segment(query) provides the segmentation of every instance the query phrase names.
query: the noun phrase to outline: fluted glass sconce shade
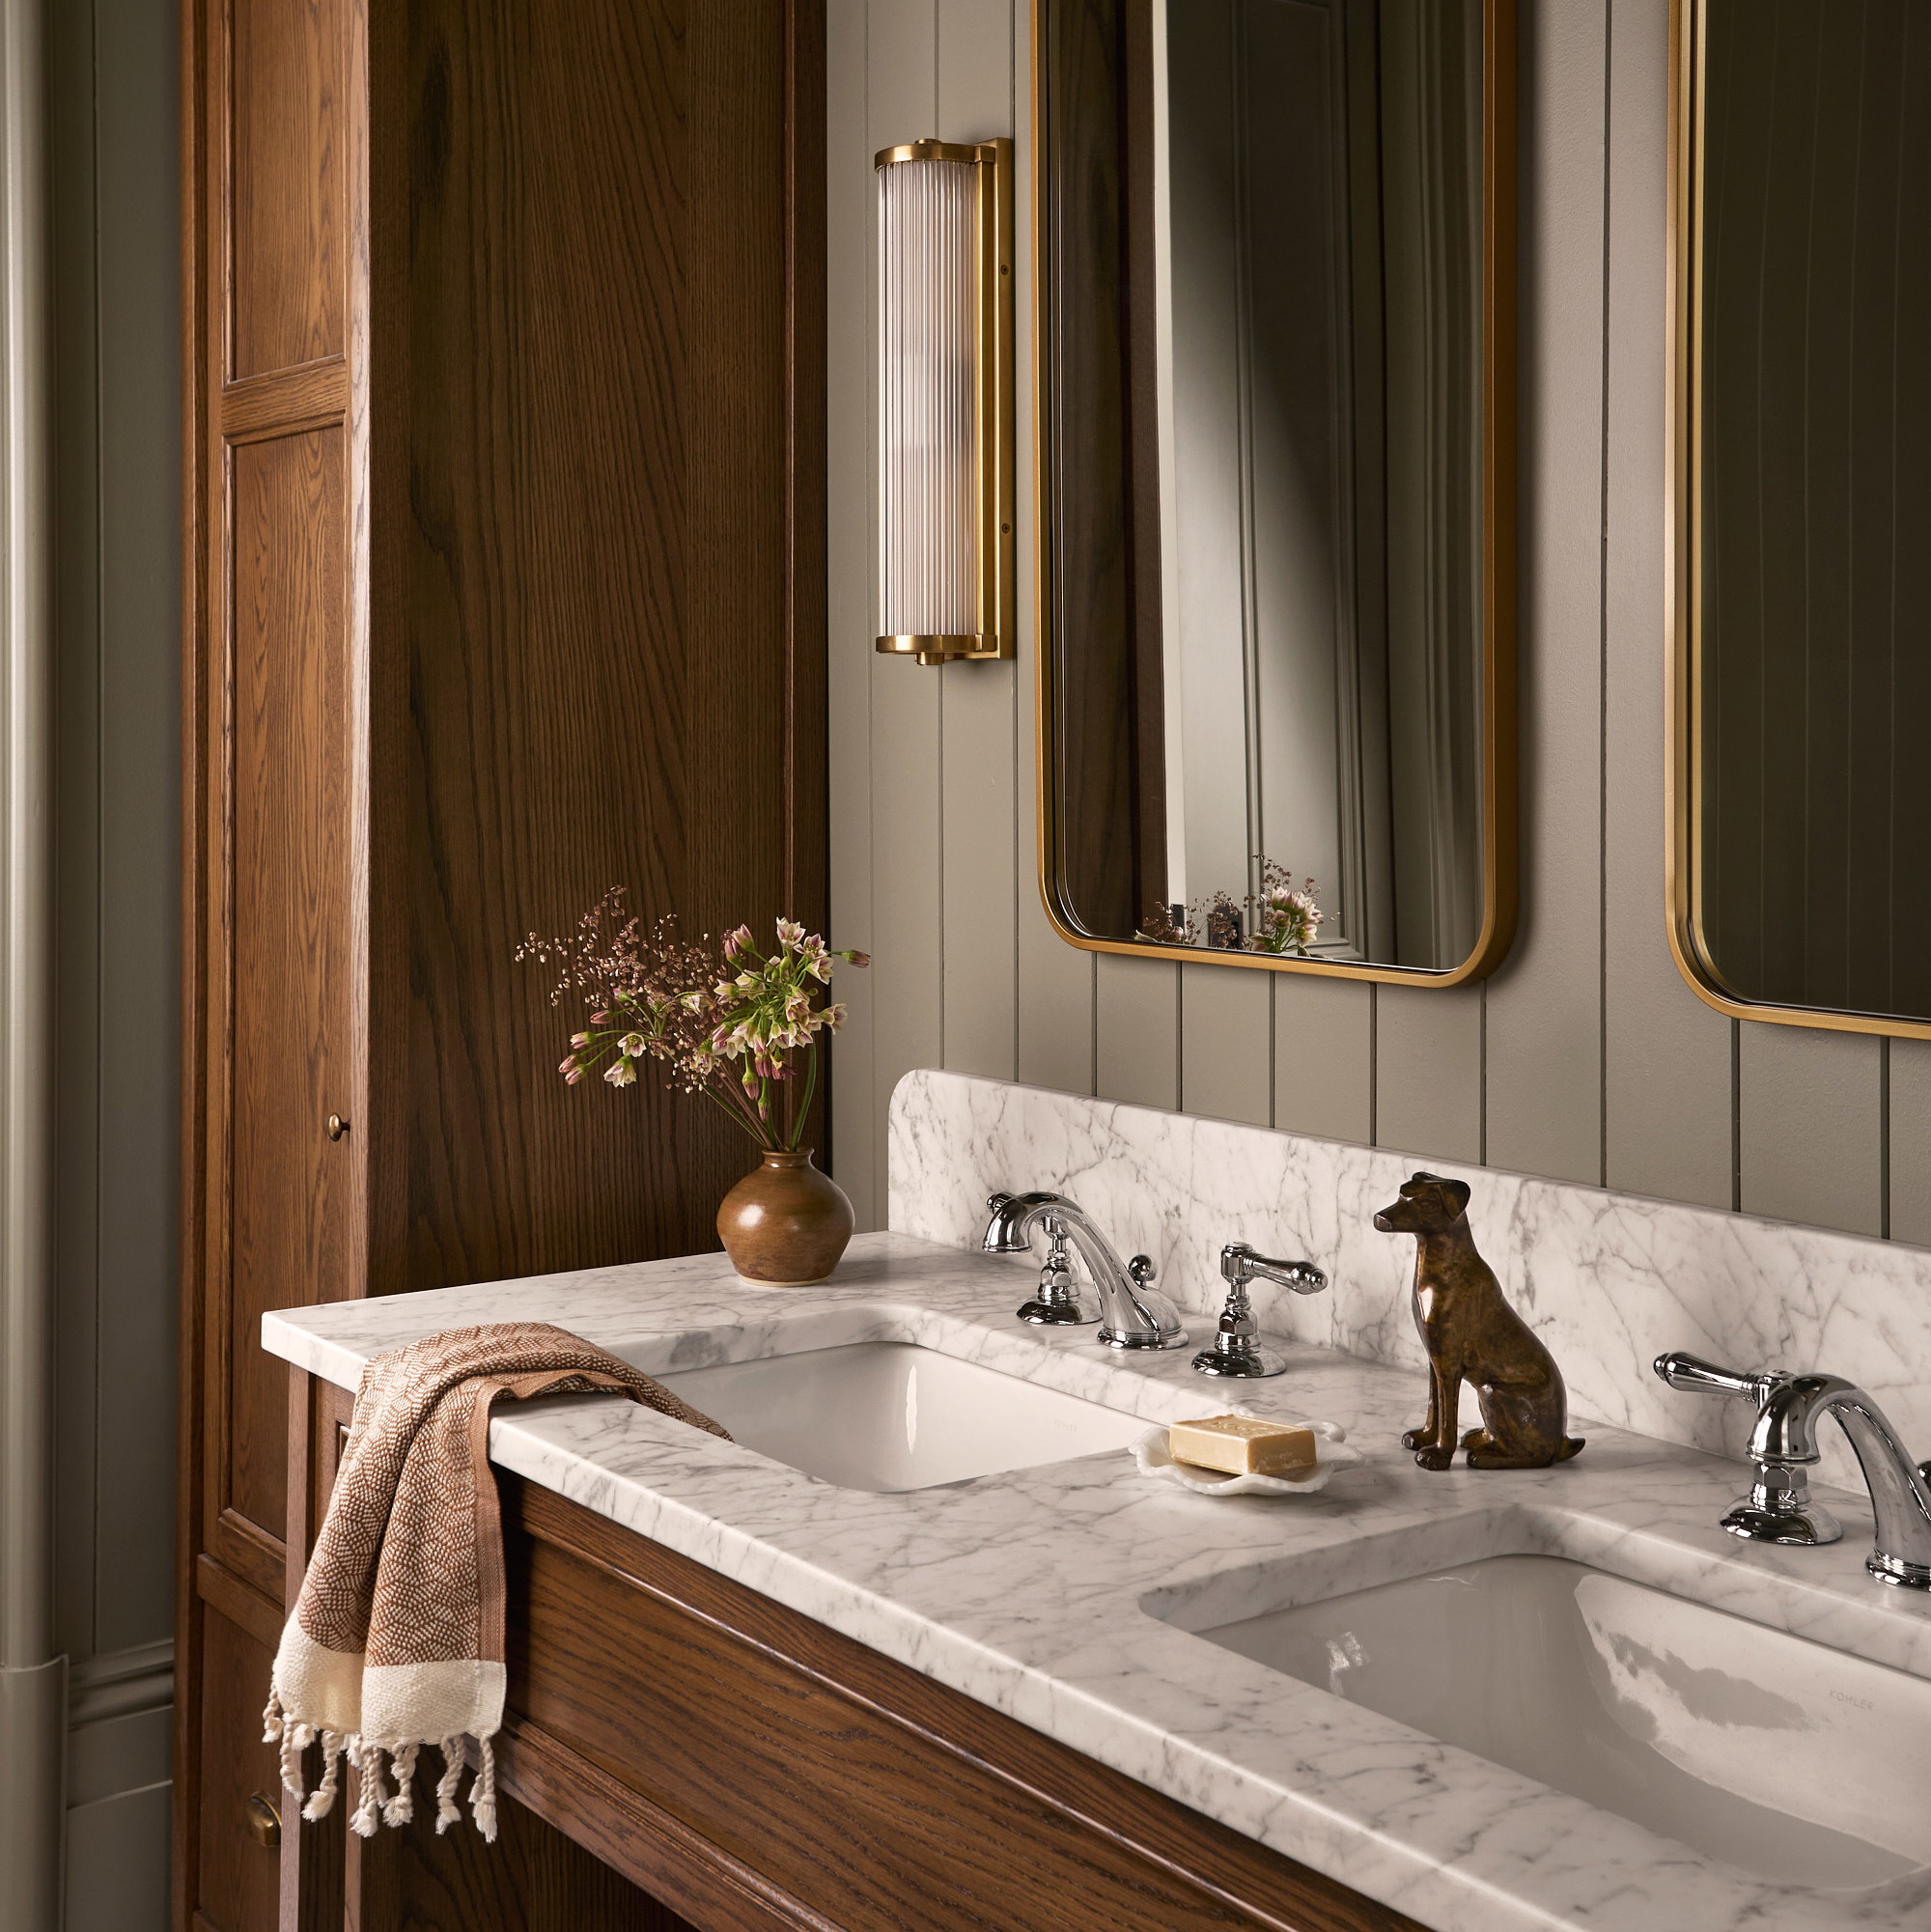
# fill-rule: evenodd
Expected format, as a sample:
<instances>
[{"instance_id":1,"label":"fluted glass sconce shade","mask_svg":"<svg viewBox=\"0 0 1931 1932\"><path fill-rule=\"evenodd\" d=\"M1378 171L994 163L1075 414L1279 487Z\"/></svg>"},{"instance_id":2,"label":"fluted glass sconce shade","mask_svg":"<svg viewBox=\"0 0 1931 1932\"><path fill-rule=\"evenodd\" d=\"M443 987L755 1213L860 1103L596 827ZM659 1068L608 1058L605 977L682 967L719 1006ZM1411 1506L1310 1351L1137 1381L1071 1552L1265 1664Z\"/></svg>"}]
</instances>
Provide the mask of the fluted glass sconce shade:
<instances>
[{"instance_id":1,"label":"fluted glass sconce shade","mask_svg":"<svg viewBox=\"0 0 1931 1932\"><path fill-rule=\"evenodd\" d=\"M1012 412L1011 142L999 140L970 146L923 141L883 151L877 157L879 195L880 652L915 656L920 663L1011 658L1015 639Z\"/></svg>"}]
</instances>

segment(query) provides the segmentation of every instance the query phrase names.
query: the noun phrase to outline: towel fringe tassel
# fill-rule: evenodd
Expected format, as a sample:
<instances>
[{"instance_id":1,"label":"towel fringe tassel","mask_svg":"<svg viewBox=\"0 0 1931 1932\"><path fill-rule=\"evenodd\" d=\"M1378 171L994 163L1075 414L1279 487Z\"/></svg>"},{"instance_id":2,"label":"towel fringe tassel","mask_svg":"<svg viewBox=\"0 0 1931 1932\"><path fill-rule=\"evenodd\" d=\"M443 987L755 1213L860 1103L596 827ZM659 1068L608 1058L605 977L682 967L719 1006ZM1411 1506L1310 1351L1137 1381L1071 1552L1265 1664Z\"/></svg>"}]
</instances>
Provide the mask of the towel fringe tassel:
<instances>
[{"instance_id":1,"label":"towel fringe tassel","mask_svg":"<svg viewBox=\"0 0 1931 1932\"><path fill-rule=\"evenodd\" d=\"M288 1716L273 1694L264 1716L264 1742L278 1744L282 1783L300 1804L301 1817L314 1823L333 1811L345 1760L357 1776L357 1802L349 1823L358 1835L372 1837L381 1825L402 1826L415 1817L412 1784L423 1747L434 1742L445 1763L435 1789L437 1834L462 1819L459 1792L467 1745L476 1745L478 1762L469 1796L473 1820L487 1841L494 1842L497 1833L495 1764L491 1738L464 1734L388 1747L370 1743L359 1734L320 1731ZM303 1756L309 1745L320 1742L322 1755L322 1776L311 1792L304 1775ZM384 1787L385 1769L395 1781L393 1793Z\"/></svg>"}]
</instances>

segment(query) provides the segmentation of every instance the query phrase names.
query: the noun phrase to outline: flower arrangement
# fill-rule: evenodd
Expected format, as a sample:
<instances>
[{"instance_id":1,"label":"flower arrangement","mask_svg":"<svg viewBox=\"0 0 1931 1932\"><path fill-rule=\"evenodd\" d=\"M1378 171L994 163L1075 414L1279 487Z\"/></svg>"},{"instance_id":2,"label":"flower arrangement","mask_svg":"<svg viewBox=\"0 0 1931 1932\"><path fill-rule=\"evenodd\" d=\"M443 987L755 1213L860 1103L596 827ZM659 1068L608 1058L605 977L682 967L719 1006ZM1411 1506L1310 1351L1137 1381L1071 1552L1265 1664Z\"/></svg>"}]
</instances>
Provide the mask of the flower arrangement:
<instances>
[{"instance_id":1,"label":"flower arrangement","mask_svg":"<svg viewBox=\"0 0 1931 1932\"><path fill-rule=\"evenodd\" d=\"M1222 890L1209 902L1188 907L1155 906L1148 910L1135 937L1162 944L1250 951L1307 959L1317 930L1327 917L1316 903L1314 880L1306 879L1297 887L1290 870L1261 855L1261 891L1239 902Z\"/></svg>"},{"instance_id":2,"label":"flower arrangement","mask_svg":"<svg viewBox=\"0 0 1931 1932\"><path fill-rule=\"evenodd\" d=\"M836 1030L846 1014L840 1004L816 1004L838 961L864 967L870 959L858 951L833 951L794 918L777 919L775 947L760 953L748 925L740 925L715 946L678 938L674 915L660 918L645 933L635 914L617 924L625 888L613 886L582 916L573 937L546 939L530 933L517 951L518 960L561 961L563 974L550 997L553 1005L578 994L592 1009L586 1028L570 1036L571 1050L557 1070L574 1086L602 1063L602 1079L620 1089L633 1084L645 1057L664 1062L672 1084L688 1093L703 1093L766 1151L798 1151L816 1084L818 1036Z\"/></svg>"}]
</instances>

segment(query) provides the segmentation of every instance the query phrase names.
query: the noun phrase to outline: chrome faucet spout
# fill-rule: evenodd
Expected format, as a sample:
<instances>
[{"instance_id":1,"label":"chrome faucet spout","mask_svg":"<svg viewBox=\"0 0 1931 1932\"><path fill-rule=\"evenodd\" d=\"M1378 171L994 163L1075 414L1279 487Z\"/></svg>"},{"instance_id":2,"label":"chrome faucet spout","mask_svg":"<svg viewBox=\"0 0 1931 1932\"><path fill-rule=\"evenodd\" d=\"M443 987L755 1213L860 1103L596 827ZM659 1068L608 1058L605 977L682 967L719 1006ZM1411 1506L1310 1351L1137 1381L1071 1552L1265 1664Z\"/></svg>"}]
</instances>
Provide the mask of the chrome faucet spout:
<instances>
[{"instance_id":1,"label":"chrome faucet spout","mask_svg":"<svg viewBox=\"0 0 1931 1932\"><path fill-rule=\"evenodd\" d=\"M1751 1456L1786 1462L1816 1461L1813 1426L1818 1415L1833 1415L1845 1431L1865 1480L1874 1515L1875 1546L1867 1567L1885 1582L1931 1589L1931 1490L1878 1404L1861 1388L1835 1376L1798 1376L1772 1391L1752 1434Z\"/></svg>"},{"instance_id":2,"label":"chrome faucet spout","mask_svg":"<svg viewBox=\"0 0 1931 1932\"><path fill-rule=\"evenodd\" d=\"M1049 1248L1041 1300L1021 1309L1021 1319L1030 1321L1061 1319L1036 1312L1053 1300L1054 1279L1061 1295L1073 1292L1065 1279L1064 1253L1068 1243L1084 1261L1101 1302L1099 1342L1119 1349L1165 1349L1183 1346L1187 1338L1174 1305L1148 1286L1155 1271L1151 1260L1142 1254L1125 1265L1081 1207L1068 1197L1053 1192L1036 1191L1021 1194L995 1193L988 1199L990 1218L982 1245L987 1252L1011 1254L1028 1251L1035 1229L1043 1228L1049 1236Z\"/></svg>"},{"instance_id":3,"label":"chrome faucet spout","mask_svg":"<svg viewBox=\"0 0 1931 1932\"><path fill-rule=\"evenodd\" d=\"M1749 1398L1758 1407L1747 1452L1756 1473L1752 1490L1722 1519L1722 1526L1739 1536L1780 1543L1819 1545L1838 1540L1842 1528L1808 1494L1807 1470L1819 1460L1814 1425L1820 1416L1834 1415L1850 1442L1869 1493L1876 1537L1865 1566L1880 1582L1931 1591L1931 1464L1915 1465L1879 1405L1863 1390L1839 1376L1771 1371L1749 1376L1720 1369L1692 1356L1676 1354L1657 1358L1656 1373L1673 1387Z\"/></svg>"}]
</instances>

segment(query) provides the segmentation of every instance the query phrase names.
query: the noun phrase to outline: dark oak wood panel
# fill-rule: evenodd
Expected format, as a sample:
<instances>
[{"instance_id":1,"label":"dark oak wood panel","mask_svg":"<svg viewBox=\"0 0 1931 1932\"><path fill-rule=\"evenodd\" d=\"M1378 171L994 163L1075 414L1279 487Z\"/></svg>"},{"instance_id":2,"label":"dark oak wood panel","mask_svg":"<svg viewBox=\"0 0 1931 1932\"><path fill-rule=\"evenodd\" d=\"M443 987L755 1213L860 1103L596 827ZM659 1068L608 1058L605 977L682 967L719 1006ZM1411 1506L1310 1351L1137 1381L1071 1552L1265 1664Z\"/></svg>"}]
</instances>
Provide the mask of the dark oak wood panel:
<instances>
[{"instance_id":1,"label":"dark oak wood panel","mask_svg":"<svg viewBox=\"0 0 1931 1932\"><path fill-rule=\"evenodd\" d=\"M527 1928L527 1932L696 1932L687 1921L630 1882L625 1876L507 1795L500 1795L497 1842L490 1845L471 1830L453 1830L439 1838L431 1831L387 1832L350 1847L352 1893L360 1927L409 1927L411 1932L466 1932L486 1926ZM417 1817L434 1816L434 1772L418 1771L415 1788Z\"/></svg>"},{"instance_id":2,"label":"dark oak wood panel","mask_svg":"<svg viewBox=\"0 0 1931 1932\"><path fill-rule=\"evenodd\" d=\"M266 1682L272 1650L212 1610L201 1618L202 1676L209 1689L198 1717L206 1788L199 1822L199 1886L195 1905L204 1920L218 1932L268 1932L278 1916L279 1863L275 1850L259 1842L249 1832L245 1806L257 1792L280 1805L277 1750L262 1741L261 1696L254 1688Z\"/></svg>"},{"instance_id":3,"label":"dark oak wood panel","mask_svg":"<svg viewBox=\"0 0 1931 1932\"><path fill-rule=\"evenodd\" d=\"M701 1932L839 1932L833 1923L626 1783L602 1772L526 1719L516 1718L496 1741L499 1789L519 1796L532 1811L559 1825L574 1839L668 1907L686 1915Z\"/></svg>"},{"instance_id":4,"label":"dark oak wood panel","mask_svg":"<svg viewBox=\"0 0 1931 1932\"><path fill-rule=\"evenodd\" d=\"M691 9L675 0L183 0L185 586L182 1707L263 1702L261 1664L197 1638L213 1613L271 1644L314 1507L284 1543L283 1462L308 1466L322 1420L258 1352L264 1307L701 1247L746 1154L699 1104L652 1092L571 1094L552 1072L567 1024L510 951L525 926L563 926L613 881L700 930L790 910L818 925L825 911L823 0ZM193 1719L177 1728L177 1928L203 1922L199 1862L228 1826ZM544 1892L657 1926L567 1845L530 1854ZM438 1915L462 1894L430 1859L416 1887Z\"/></svg>"},{"instance_id":5,"label":"dark oak wood panel","mask_svg":"<svg viewBox=\"0 0 1931 1932\"><path fill-rule=\"evenodd\" d=\"M229 0L228 82L231 105L230 379L342 354L347 345L347 216L344 167L353 108L346 29L350 0Z\"/></svg>"},{"instance_id":6,"label":"dark oak wood panel","mask_svg":"<svg viewBox=\"0 0 1931 1932\"><path fill-rule=\"evenodd\" d=\"M407 292L393 319L377 303L376 520L395 541L407 596L371 609L374 657L406 666L406 686L374 714L377 840L404 854L396 895L407 926L382 934L407 1004L377 1011L376 1059L407 1068L408 1116L377 1120L375 1160L406 1190L380 1197L371 1282L384 1292L714 1247L714 1203L746 1169L748 1153L712 1107L640 1086L622 1096L568 1090L553 1073L564 1030L543 969L514 964L510 943L526 929L562 930L611 882L625 882L640 913L675 910L693 933L796 910L824 921L822 761L793 744L793 728L822 739L822 526L786 451L822 434L788 379L791 308L823 309L817 202L802 240L787 188L792 37L823 40L813 10L795 21L778 0L692 13L587 0L496 0L413 7L396 62L407 84L406 110L378 131L371 169L378 204L406 179L410 215L377 223L376 286ZM406 372L392 411L383 383Z\"/></svg>"},{"instance_id":7,"label":"dark oak wood panel","mask_svg":"<svg viewBox=\"0 0 1931 1932\"><path fill-rule=\"evenodd\" d=\"M193 1588L199 1600L251 1635L262 1645L271 1650L278 1641L282 1624L281 1602L264 1597L258 1589L209 1554L202 1554L194 1564Z\"/></svg>"},{"instance_id":8,"label":"dark oak wood panel","mask_svg":"<svg viewBox=\"0 0 1931 1932\"><path fill-rule=\"evenodd\" d=\"M232 1234L228 1328L230 1358L222 1502L278 1539L283 1529L286 1370L259 1348L261 1315L275 1307L339 1298L354 1291L352 1147L323 1130L330 1113L350 1114L350 671L344 601L347 574L345 443L341 434L322 432L240 446L232 459L234 588Z\"/></svg>"}]
</instances>

